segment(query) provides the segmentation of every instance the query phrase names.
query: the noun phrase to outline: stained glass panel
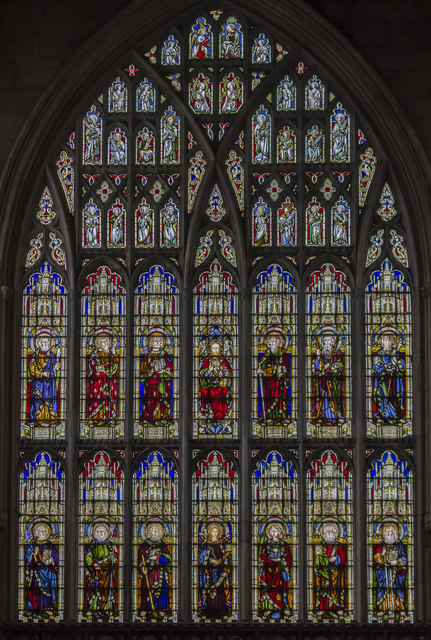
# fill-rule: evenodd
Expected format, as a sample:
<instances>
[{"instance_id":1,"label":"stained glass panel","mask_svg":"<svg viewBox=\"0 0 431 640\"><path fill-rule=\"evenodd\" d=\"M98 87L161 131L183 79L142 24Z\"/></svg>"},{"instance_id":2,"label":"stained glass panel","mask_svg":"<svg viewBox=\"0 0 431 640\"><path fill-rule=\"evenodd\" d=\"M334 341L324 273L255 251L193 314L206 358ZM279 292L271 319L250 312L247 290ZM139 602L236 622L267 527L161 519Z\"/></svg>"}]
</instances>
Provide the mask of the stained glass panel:
<instances>
[{"instance_id":1,"label":"stained glass panel","mask_svg":"<svg viewBox=\"0 0 431 640\"><path fill-rule=\"evenodd\" d=\"M297 620L298 612L297 573L297 556L298 534L297 515L298 493L297 474L292 462L277 451L272 451L265 457L258 461L252 475L253 551L253 606L254 618L260 622L275 621L285 622Z\"/></svg>"},{"instance_id":2,"label":"stained glass panel","mask_svg":"<svg viewBox=\"0 0 431 640\"><path fill-rule=\"evenodd\" d=\"M385 259L379 270L372 272L366 291L366 345L367 367L367 434L372 437L398 438L412 435L412 381L411 360L412 356L411 337L411 302L410 289L401 271L393 267L390 261Z\"/></svg>"},{"instance_id":3,"label":"stained glass panel","mask_svg":"<svg viewBox=\"0 0 431 640\"><path fill-rule=\"evenodd\" d=\"M108 111L112 113L127 113L127 89L125 83L118 76L111 85L108 90Z\"/></svg>"},{"instance_id":4,"label":"stained glass panel","mask_svg":"<svg viewBox=\"0 0 431 640\"><path fill-rule=\"evenodd\" d=\"M135 157L136 164L155 164L155 140L154 133L147 127L143 127L143 129L138 132L136 139L136 159Z\"/></svg>"},{"instance_id":5,"label":"stained glass panel","mask_svg":"<svg viewBox=\"0 0 431 640\"><path fill-rule=\"evenodd\" d=\"M413 480L411 467L408 461L393 451L387 450L371 463L367 473L368 529L368 580L369 622L413 622L414 598L414 577L413 550L414 538L413 515Z\"/></svg>"},{"instance_id":6,"label":"stained glass panel","mask_svg":"<svg viewBox=\"0 0 431 640\"><path fill-rule=\"evenodd\" d=\"M53 271L51 266L46 261L39 271L31 275L23 292L22 321L21 397L21 438L53 439L65 437L66 366L67 295L67 291L62 282L62 277Z\"/></svg>"},{"instance_id":7,"label":"stained glass panel","mask_svg":"<svg viewBox=\"0 0 431 640\"><path fill-rule=\"evenodd\" d=\"M121 438L124 434L124 407L125 327L125 315L126 311L125 292L121 284L121 277L106 266L101 266L87 277L85 286L82 292L81 307L81 418L80 434L82 438Z\"/></svg>"},{"instance_id":8,"label":"stained glass panel","mask_svg":"<svg viewBox=\"0 0 431 640\"><path fill-rule=\"evenodd\" d=\"M272 215L271 210L267 203L260 197L255 204L252 211L252 244L255 246L269 246L271 243L271 227Z\"/></svg>"},{"instance_id":9,"label":"stained glass panel","mask_svg":"<svg viewBox=\"0 0 431 640\"><path fill-rule=\"evenodd\" d=\"M238 304L236 287L232 282L232 276L223 270L218 260L214 260L209 270L201 274L194 290L194 420L193 434L198 437L237 437L237 377Z\"/></svg>"},{"instance_id":10,"label":"stained glass panel","mask_svg":"<svg viewBox=\"0 0 431 640\"><path fill-rule=\"evenodd\" d=\"M305 163L323 163L325 160L325 137L321 128L320 128L315 124L307 131L305 139Z\"/></svg>"},{"instance_id":11,"label":"stained glass panel","mask_svg":"<svg viewBox=\"0 0 431 640\"><path fill-rule=\"evenodd\" d=\"M224 76L219 88L219 110L221 114L230 113L235 113L239 110L243 103L243 84L238 76L231 72L228 75Z\"/></svg>"},{"instance_id":12,"label":"stained glass panel","mask_svg":"<svg viewBox=\"0 0 431 640\"><path fill-rule=\"evenodd\" d=\"M147 272L141 275L135 294L135 414L134 436L149 439L163 439L178 436L178 360L179 338L178 320L179 308L179 294L172 275L159 265L155 265Z\"/></svg>"},{"instance_id":13,"label":"stained glass panel","mask_svg":"<svg viewBox=\"0 0 431 640\"><path fill-rule=\"evenodd\" d=\"M253 294L253 437L296 437L296 335L296 290L291 275L276 264L272 264L267 270L260 273Z\"/></svg>"},{"instance_id":14,"label":"stained glass panel","mask_svg":"<svg viewBox=\"0 0 431 640\"><path fill-rule=\"evenodd\" d=\"M314 74L307 82L305 90L305 109L310 110L323 110L325 105L325 90L322 81Z\"/></svg>"},{"instance_id":15,"label":"stained glass panel","mask_svg":"<svg viewBox=\"0 0 431 640\"><path fill-rule=\"evenodd\" d=\"M83 164L92 165L98 165L102 163L102 118L96 107L93 104L83 120Z\"/></svg>"},{"instance_id":16,"label":"stained glass panel","mask_svg":"<svg viewBox=\"0 0 431 640\"><path fill-rule=\"evenodd\" d=\"M243 58L243 34L241 26L237 19L233 16L229 16L226 21L221 27L219 39L219 51L220 58L230 59L235 58Z\"/></svg>"},{"instance_id":17,"label":"stained glass panel","mask_svg":"<svg viewBox=\"0 0 431 640\"><path fill-rule=\"evenodd\" d=\"M287 247L296 245L296 227L297 219L296 221L297 210L288 196L278 209L277 216L277 245Z\"/></svg>"},{"instance_id":18,"label":"stained glass panel","mask_svg":"<svg viewBox=\"0 0 431 640\"><path fill-rule=\"evenodd\" d=\"M147 77L144 77L142 81L139 84L136 91L136 112L149 113L155 112L156 108L156 90L153 84L149 81Z\"/></svg>"},{"instance_id":19,"label":"stained glass panel","mask_svg":"<svg viewBox=\"0 0 431 640\"><path fill-rule=\"evenodd\" d=\"M210 26L205 19L206 18L201 17L196 20L191 29L190 36L190 52L189 57L192 59L201 60L213 58L213 35Z\"/></svg>"},{"instance_id":20,"label":"stained glass panel","mask_svg":"<svg viewBox=\"0 0 431 640\"><path fill-rule=\"evenodd\" d=\"M120 461L105 451L99 451L91 457L86 458L83 462L79 480L79 593L78 620L90 622L113 622L122 620L123 598L122 588L124 532L123 495L124 475Z\"/></svg>"},{"instance_id":21,"label":"stained glass panel","mask_svg":"<svg viewBox=\"0 0 431 640\"><path fill-rule=\"evenodd\" d=\"M136 247L143 248L150 248L154 246L154 211L143 197L135 212Z\"/></svg>"},{"instance_id":22,"label":"stained glass panel","mask_svg":"<svg viewBox=\"0 0 431 640\"><path fill-rule=\"evenodd\" d=\"M350 244L350 205L340 196L334 205L331 210L331 242L332 246L346 246Z\"/></svg>"},{"instance_id":23,"label":"stained glass panel","mask_svg":"<svg viewBox=\"0 0 431 640\"><path fill-rule=\"evenodd\" d=\"M279 84L277 88L277 111L288 111L296 109L296 87L293 81L288 77L290 76L285 76Z\"/></svg>"},{"instance_id":24,"label":"stained glass panel","mask_svg":"<svg viewBox=\"0 0 431 640\"><path fill-rule=\"evenodd\" d=\"M101 211L91 197L82 209L82 244L83 248L100 248L101 244Z\"/></svg>"},{"instance_id":25,"label":"stained glass panel","mask_svg":"<svg viewBox=\"0 0 431 640\"><path fill-rule=\"evenodd\" d=\"M165 112L161 120L161 164L180 164L180 118L170 105Z\"/></svg>"},{"instance_id":26,"label":"stained glass panel","mask_svg":"<svg viewBox=\"0 0 431 640\"><path fill-rule=\"evenodd\" d=\"M307 360L307 433L308 437L329 438L349 437L351 433L351 377L350 352L351 348L350 329L350 290L344 273L338 270L331 263L323 264L320 270L312 273L307 290L306 312Z\"/></svg>"},{"instance_id":27,"label":"stained glass panel","mask_svg":"<svg viewBox=\"0 0 431 640\"><path fill-rule=\"evenodd\" d=\"M212 451L208 456L199 460L193 474L192 512L193 520L193 620L201 622L224 622L236 620L238 615L238 568L237 545L238 482L236 469L232 459L219 451Z\"/></svg>"},{"instance_id":28,"label":"stained glass panel","mask_svg":"<svg viewBox=\"0 0 431 640\"><path fill-rule=\"evenodd\" d=\"M279 132L277 136L277 163L292 163L296 162L296 137L294 132L292 128L286 125Z\"/></svg>"},{"instance_id":29,"label":"stained glass panel","mask_svg":"<svg viewBox=\"0 0 431 640\"><path fill-rule=\"evenodd\" d=\"M308 571L308 615L313 622L351 622L353 614L353 569L352 476L350 466L344 458L332 450L327 450L311 462L307 475L308 533L308 552L307 557Z\"/></svg>"},{"instance_id":30,"label":"stained glass panel","mask_svg":"<svg viewBox=\"0 0 431 640\"><path fill-rule=\"evenodd\" d=\"M262 103L252 120L252 162L255 164L267 164L271 162L271 132L272 128L271 123L271 117Z\"/></svg>"},{"instance_id":31,"label":"stained glass panel","mask_svg":"<svg viewBox=\"0 0 431 640\"><path fill-rule=\"evenodd\" d=\"M194 113L199 114L211 114L213 109L213 85L210 79L204 73L200 73L195 77L194 77L189 85L189 104Z\"/></svg>"},{"instance_id":32,"label":"stained glass panel","mask_svg":"<svg viewBox=\"0 0 431 640\"><path fill-rule=\"evenodd\" d=\"M337 163L350 161L350 117L339 101L336 107L333 111L331 117L330 148L330 161Z\"/></svg>"},{"instance_id":33,"label":"stained glass panel","mask_svg":"<svg viewBox=\"0 0 431 640\"><path fill-rule=\"evenodd\" d=\"M137 465L133 475L134 557L133 600L134 616L136 621L176 621L178 608L178 481L177 472L172 460L159 451L153 451L142 459Z\"/></svg>"},{"instance_id":34,"label":"stained glass panel","mask_svg":"<svg viewBox=\"0 0 431 640\"><path fill-rule=\"evenodd\" d=\"M20 475L19 569L19 619L26 622L58 622L63 618L64 596L64 521L65 499L65 476L62 463L48 452L42 451L29 458L23 463Z\"/></svg>"}]
</instances>

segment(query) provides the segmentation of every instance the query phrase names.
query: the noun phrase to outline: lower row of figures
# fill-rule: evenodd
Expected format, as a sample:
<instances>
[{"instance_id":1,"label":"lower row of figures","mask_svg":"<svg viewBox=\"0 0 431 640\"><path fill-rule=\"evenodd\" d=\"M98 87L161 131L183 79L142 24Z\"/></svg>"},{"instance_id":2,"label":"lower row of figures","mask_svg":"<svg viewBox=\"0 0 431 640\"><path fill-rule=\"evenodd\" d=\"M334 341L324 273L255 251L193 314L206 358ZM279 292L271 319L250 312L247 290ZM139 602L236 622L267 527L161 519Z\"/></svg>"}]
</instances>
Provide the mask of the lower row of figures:
<instances>
[{"instance_id":1,"label":"lower row of figures","mask_svg":"<svg viewBox=\"0 0 431 640\"><path fill-rule=\"evenodd\" d=\"M251 577L253 595L253 619L262 622L296 622L300 616L298 606L300 570L297 528L288 519L268 517L254 524ZM354 617L353 546L349 523L341 517L323 516L309 522L309 542L307 550L307 617L314 622L350 622ZM236 526L224 516L209 516L196 524L192 549L192 601L193 619L197 622L233 621L237 620L240 583ZM184 565L179 557L176 523L159 517L151 517L135 523L132 592L133 621L176 621L179 607L180 570ZM108 516L98 516L83 523L79 551L79 621L115 622L124 619L124 569L128 556L124 543L123 524ZM413 565L410 527L401 519L387 514L370 525L367 576L370 621L400 622L413 620ZM23 524L20 562L20 619L27 622L59 621L63 618L65 573L64 566L63 524L51 518L40 516Z\"/></svg>"}]
</instances>

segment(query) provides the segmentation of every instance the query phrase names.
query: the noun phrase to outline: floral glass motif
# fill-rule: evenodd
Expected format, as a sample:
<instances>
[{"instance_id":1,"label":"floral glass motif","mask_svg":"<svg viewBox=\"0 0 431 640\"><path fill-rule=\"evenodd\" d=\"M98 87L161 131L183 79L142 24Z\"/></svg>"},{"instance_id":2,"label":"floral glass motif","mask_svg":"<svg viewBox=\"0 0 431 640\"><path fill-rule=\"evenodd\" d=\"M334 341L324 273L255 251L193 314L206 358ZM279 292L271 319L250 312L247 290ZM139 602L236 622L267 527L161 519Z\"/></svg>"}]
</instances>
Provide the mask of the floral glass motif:
<instances>
[{"instance_id":1,"label":"floral glass motif","mask_svg":"<svg viewBox=\"0 0 431 640\"><path fill-rule=\"evenodd\" d=\"M222 24L219 37L219 52L220 58L228 59L237 58L243 58L243 34L241 26L237 19L233 16L229 16L224 24Z\"/></svg>"},{"instance_id":2,"label":"floral glass motif","mask_svg":"<svg viewBox=\"0 0 431 640\"><path fill-rule=\"evenodd\" d=\"M287 125L285 125L279 132L277 136L277 163L292 163L296 162L296 137L292 128Z\"/></svg>"},{"instance_id":3,"label":"floral glass motif","mask_svg":"<svg viewBox=\"0 0 431 640\"><path fill-rule=\"evenodd\" d=\"M325 137L321 128L320 128L315 124L309 129L307 131L305 139L305 163L323 163L325 160Z\"/></svg>"},{"instance_id":4,"label":"floral glass motif","mask_svg":"<svg viewBox=\"0 0 431 640\"><path fill-rule=\"evenodd\" d=\"M108 111L111 113L127 113L127 89L125 83L118 76L111 85L108 90Z\"/></svg>"},{"instance_id":5,"label":"floral glass motif","mask_svg":"<svg viewBox=\"0 0 431 640\"><path fill-rule=\"evenodd\" d=\"M101 211L91 197L88 202L84 206L82 212L82 248L100 248L101 244Z\"/></svg>"},{"instance_id":6,"label":"floral glass motif","mask_svg":"<svg viewBox=\"0 0 431 640\"><path fill-rule=\"evenodd\" d=\"M254 41L252 48L251 61L256 64L266 64L272 62L272 51L271 46L269 40L264 33L260 33Z\"/></svg>"},{"instance_id":7,"label":"floral glass motif","mask_svg":"<svg viewBox=\"0 0 431 640\"><path fill-rule=\"evenodd\" d=\"M211 114L213 110L213 85L210 79L202 73L199 73L198 76L194 77L189 85L189 104L194 113L199 114Z\"/></svg>"},{"instance_id":8,"label":"floral glass motif","mask_svg":"<svg viewBox=\"0 0 431 640\"><path fill-rule=\"evenodd\" d=\"M46 451L41 451L25 458L20 471L20 489L19 493L20 507L19 530L19 618L24 622L58 622L63 618L64 596L64 522L65 500L65 475L62 463L53 454Z\"/></svg>"},{"instance_id":9,"label":"floral glass motif","mask_svg":"<svg viewBox=\"0 0 431 640\"><path fill-rule=\"evenodd\" d=\"M57 265L66 270L66 256L65 251L63 246L63 242L61 238L53 232L49 231L49 239L48 246L50 249L51 257Z\"/></svg>"},{"instance_id":10,"label":"floral glass motif","mask_svg":"<svg viewBox=\"0 0 431 640\"><path fill-rule=\"evenodd\" d=\"M297 93L296 86L293 81L286 75L279 84L277 88L277 111L291 111L296 110L297 104Z\"/></svg>"},{"instance_id":11,"label":"floral glass motif","mask_svg":"<svg viewBox=\"0 0 431 640\"><path fill-rule=\"evenodd\" d=\"M219 261L214 259L208 271L202 273L194 290L194 417L193 430L195 437L237 437L238 428L237 421L237 379L238 303L237 287L232 283L232 274L223 271Z\"/></svg>"},{"instance_id":12,"label":"floral glass motif","mask_svg":"<svg viewBox=\"0 0 431 640\"><path fill-rule=\"evenodd\" d=\"M48 187L45 187L40 200L39 205L39 209L36 215L36 219L43 225L50 225L55 220L56 214L54 207L53 201Z\"/></svg>"},{"instance_id":13,"label":"floral glass motif","mask_svg":"<svg viewBox=\"0 0 431 640\"><path fill-rule=\"evenodd\" d=\"M331 210L331 246L346 246L350 244L350 205L340 196L334 205Z\"/></svg>"},{"instance_id":14,"label":"floral glass motif","mask_svg":"<svg viewBox=\"0 0 431 640\"><path fill-rule=\"evenodd\" d=\"M199 245L196 251L195 263L195 267L199 266L210 256L213 245L214 229L209 229L203 234L202 234L199 240Z\"/></svg>"},{"instance_id":15,"label":"floral glass motif","mask_svg":"<svg viewBox=\"0 0 431 640\"><path fill-rule=\"evenodd\" d=\"M161 440L178 436L178 374L179 328L178 320L179 306L179 292L172 275L159 265L155 265L141 275L135 293L135 401L135 413L134 436L140 438Z\"/></svg>"},{"instance_id":16,"label":"floral glass motif","mask_svg":"<svg viewBox=\"0 0 431 640\"><path fill-rule=\"evenodd\" d=\"M379 229L376 233L371 236L368 250L366 260L366 267L370 266L380 257L382 250L384 242L384 229Z\"/></svg>"},{"instance_id":17,"label":"floral glass motif","mask_svg":"<svg viewBox=\"0 0 431 640\"><path fill-rule=\"evenodd\" d=\"M298 503L298 485L296 469L290 459L285 457L279 451L272 451L263 458L259 459L252 473L253 555L252 565L253 577L253 616L256 621L263 622L276 621L281 622L296 621L298 614L297 587Z\"/></svg>"},{"instance_id":18,"label":"floral glass motif","mask_svg":"<svg viewBox=\"0 0 431 640\"><path fill-rule=\"evenodd\" d=\"M386 450L378 457L372 460L367 473L367 504L368 588L369 622L413 622L414 602L414 501L413 475L410 462L391 450Z\"/></svg>"},{"instance_id":19,"label":"floral glass motif","mask_svg":"<svg viewBox=\"0 0 431 640\"><path fill-rule=\"evenodd\" d=\"M360 157L359 174L359 206L363 208L372 181L376 170L377 158L373 155L373 151L370 146Z\"/></svg>"},{"instance_id":20,"label":"floral glass motif","mask_svg":"<svg viewBox=\"0 0 431 640\"><path fill-rule=\"evenodd\" d=\"M35 265L42 255L43 249L43 243L44 233L42 232L30 240L30 248L28 251L25 264L25 268L28 269Z\"/></svg>"},{"instance_id":21,"label":"floral glass motif","mask_svg":"<svg viewBox=\"0 0 431 640\"><path fill-rule=\"evenodd\" d=\"M90 109L86 114L83 120L83 164L90 165L98 165L102 164L102 118L95 105L92 105Z\"/></svg>"},{"instance_id":22,"label":"floral glass motif","mask_svg":"<svg viewBox=\"0 0 431 640\"><path fill-rule=\"evenodd\" d=\"M228 73L230 74L224 76L219 86L219 110L221 114L237 113L243 103L243 96L244 92L243 85L239 77L232 72Z\"/></svg>"},{"instance_id":23,"label":"floral glass motif","mask_svg":"<svg viewBox=\"0 0 431 640\"><path fill-rule=\"evenodd\" d=\"M200 17L192 26L190 34L190 45L189 55L190 59L200 60L213 58L213 35L210 26L204 18Z\"/></svg>"},{"instance_id":24,"label":"floral glass motif","mask_svg":"<svg viewBox=\"0 0 431 640\"><path fill-rule=\"evenodd\" d=\"M188 212L191 213L193 208L194 203L206 169L207 162L204 157L202 151L198 151L195 156L190 159L188 171Z\"/></svg>"},{"instance_id":25,"label":"floral glass motif","mask_svg":"<svg viewBox=\"0 0 431 640\"><path fill-rule=\"evenodd\" d=\"M135 212L135 245L139 248L150 248L154 246L154 211L144 197L139 204Z\"/></svg>"},{"instance_id":26,"label":"floral glass motif","mask_svg":"<svg viewBox=\"0 0 431 640\"><path fill-rule=\"evenodd\" d=\"M174 462L161 451L155 450L143 457L136 466L133 476L133 519L134 559L133 598L134 620L139 621L176 621L178 608L178 475Z\"/></svg>"},{"instance_id":27,"label":"floral glass motif","mask_svg":"<svg viewBox=\"0 0 431 640\"><path fill-rule=\"evenodd\" d=\"M226 213L226 210L223 205L223 198L221 194L220 190L217 184L215 184L212 191L208 202L208 206L205 212L209 217L212 222L219 222Z\"/></svg>"},{"instance_id":28,"label":"floral glass motif","mask_svg":"<svg viewBox=\"0 0 431 640\"><path fill-rule=\"evenodd\" d=\"M35 439L61 439L65 437L66 366L67 298L67 291L62 282L62 278L46 261L38 271L29 276L28 283L23 291L22 314L21 396L21 437Z\"/></svg>"},{"instance_id":29,"label":"floral glass motif","mask_svg":"<svg viewBox=\"0 0 431 640\"><path fill-rule=\"evenodd\" d=\"M269 246L271 243L271 223L272 215L270 207L260 197L253 207L252 214L252 242L253 246Z\"/></svg>"},{"instance_id":30,"label":"floral glass motif","mask_svg":"<svg viewBox=\"0 0 431 640\"><path fill-rule=\"evenodd\" d=\"M122 579L124 559L123 555L124 541L124 473L119 459L105 451L99 451L91 457L84 459L81 463L79 494L79 553L78 557L79 577L78 621L93 622L108 622L121 621L123 606Z\"/></svg>"},{"instance_id":31,"label":"floral glass motif","mask_svg":"<svg viewBox=\"0 0 431 640\"><path fill-rule=\"evenodd\" d=\"M351 436L351 365L350 354L351 350L350 327L351 301L350 290L344 273L337 270L330 262L322 265L321 269L312 273L307 290L306 306L307 366L307 436L315 438L338 438Z\"/></svg>"},{"instance_id":32,"label":"floral glass motif","mask_svg":"<svg viewBox=\"0 0 431 640\"><path fill-rule=\"evenodd\" d=\"M269 193L270 197L273 202L276 202L280 193L282 193L283 189L279 186L277 179L273 178L270 183L270 184L266 189L267 193Z\"/></svg>"},{"instance_id":33,"label":"floral glass motif","mask_svg":"<svg viewBox=\"0 0 431 640\"><path fill-rule=\"evenodd\" d=\"M70 212L74 212L74 175L73 160L65 151L61 151L59 158L56 164L57 168L57 174L61 184L67 203Z\"/></svg>"},{"instance_id":34,"label":"floral glass motif","mask_svg":"<svg viewBox=\"0 0 431 640\"><path fill-rule=\"evenodd\" d=\"M386 222L389 221L397 215L397 211L394 206L394 198L391 190L387 182L385 184L381 194L379 202L380 202L380 206L377 211L378 215Z\"/></svg>"},{"instance_id":35,"label":"floral glass motif","mask_svg":"<svg viewBox=\"0 0 431 640\"><path fill-rule=\"evenodd\" d=\"M179 246L179 234L180 212L177 205L171 197L169 199L161 210L160 213L160 245L164 248L175 248Z\"/></svg>"},{"instance_id":36,"label":"floral glass motif","mask_svg":"<svg viewBox=\"0 0 431 640\"><path fill-rule=\"evenodd\" d=\"M399 438L412 435L412 339L411 316L411 297L409 285L405 281L404 274L393 266L390 261L385 259L379 270L374 271L366 288L366 321L367 415L367 433L369 437L392 438Z\"/></svg>"},{"instance_id":37,"label":"floral glass motif","mask_svg":"<svg viewBox=\"0 0 431 640\"><path fill-rule=\"evenodd\" d=\"M325 242L325 211L318 200L314 197L307 206L306 211L306 246L324 246Z\"/></svg>"},{"instance_id":38,"label":"floral glass motif","mask_svg":"<svg viewBox=\"0 0 431 640\"><path fill-rule=\"evenodd\" d=\"M116 200L108 210L107 217L107 245L111 248L120 248L126 246L126 214L125 207L121 202L119 198L116 198Z\"/></svg>"},{"instance_id":39,"label":"floral glass motif","mask_svg":"<svg viewBox=\"0 0 431 640\"><path fill-rule=\"evenodd\" d=\"M333 111L330 120L330 161L334 163L350 162L350 117L339 101Z\"/></svg>"},{"instance_id":40,"label":"floral glass motif","mask_svg":"<svg viewBox=\"0 0 431 640\"><path fill-rule=\"evenodd\" d=\"M394 229L390 229L389 233L390 239L391 248L393 256L405 267L408 268L409 266L408 254L407 250L405 246L405 241L403 235L398 233Z\"/></svg>"},{"instance_id":41,"label":"floral glass motif","mask_svg":"<svg viewBox=\"0 0 431 640\"><path fill-rule=\"evenodd\" d=\"M243 159L237 155L235 151L231 150L225 164L227 168L227 172L240 208L242 211L244 208L244 169L242 165Z\"/></svg>"},{"instance_id":42,"label":"floral glass motif","mask_svg":"<svg viewBox=\"0 0 431 640\"><path fill-rule=\"evenodd\" d=\"M308 469L306 490L308 510L307 520L308 554L307 560L308 570L308 616L314 622L351 622L353 615L353 567L352 472L349 464L341 455L332 450L326 450L318 457L312 460Z\"/></svg>"},{"instance_id":43,"label":"floral glass motif","mask_svg":"<svg viewBox=\"0 0 431 640\"><path fill-rule=\"evenodd\" d=\"M297 210L288 196L286 199L277 210L277 245L285 247L296 246L296 232Z\"/></svg>"},{"instance_id":44,"label":"floral glass motif","mask_svg":"<svg viewBox=\"0 0 431 640\"><path fill-rule=\"evenodd\" d=\"M305 89L305 110L323 110L325 101L325 90L322 81L314 74L311 79L308 80Z\"/></svg>"},{"instance_id":45,"label":"floral glass motif","mask_svg":"<svg viewBox=\"0 0 431 640\"><path fill-rule=\"evenodd\" d=\"M143 127L143 129L138 132L136 139L136 159L135 157L136 164L148 164L155 165L155 137L153 132L147 127Z\"/></svg>"},{"instance_id":46,"label":"floral glass motif","mask_svg":"<svg viewBox=\"0 0 431 640\"><path fill-rule=\"evenodd\" d=\"M139 84L136 90L136 111L139 113L154 113L156 109L156 90L154 86L147 77L144 77L142 81Z\"/></svg>"},{"instance_id":47,"label":"floral glass motif","mask_svg":"<svg viewBox=\"0 0 431 640\"><path fill-rule=\"evenodd\" d=\"M235 465L228 455L217 451L213 451L204 458L197 461L193 472L192 499L193 534L193 590L192 609L194 621L207 623L235 621L238 616L238 557L237 544L238 490L238 475Z\"/></svg>"},{"instance_id":48,"label":"floral glass motif","mask_svg":"<svg viewBox=\"0 0 431 640\"><path fill-rule=\"evenodd\" d=\"M232 236L224 231L223 229L219 229L218 233L219 245L221 254L232 266L236 268L237 266L236 254L234 246L234 242Z\"/></svg>"},{"instance_id":49,"label":"floral glass motif","mask_svg":"<svg viewBox=\"0 0 431 640\"><path fill-rule=\"evenodd\" d=\"M269 164L271 161L271 118L263 104L262 103L252 119L252 164Z\"/></svg>"},{"instance_id":50,"label":"floral glass motif","mask_svg":"<svg viewBox=\"0 0 431 640\"><path fill-rule=\"evenodd\" d=\"M161 64L167 66L175 66L180 64L180 47L177 39L171 34L164 43L161 53Z\"/></svg>"},{"instance_id":51,"label":"floral glass motif","mask_svg":"<svg viewBox=\"0 0 431 640\"><path fill-rule=\"evenodd\" d=\"M97 271L87 275L86 284L82 292L81 307L81 421L80 433L81 438L108 439L120 438L124 436L125 336L125 324L126 302L125 291L121 284L121 277L106 266L100 266Z\"/></svg>"},{"instance_id":52,"label":"floral glass motif","mask_svg":"<svg viewBox=\"0 0 431 640\"><path fill-rule=\"evenodd\" d=\"M284 438L296 436L296 369L296 289L291 275L276 264L272 264L267 270L260 273L253 291L253 436L268 438L280 437Z\"/></svg>"},{"instance_id":53,"label":"floral glass motif","mask_svg":"<svg viewBox=\"0 0 431 640\"><path fill-rule=\"evenodd\" d=\"M161 164L180 164L180 118L170 105L161 119Z\"/></svg>"},{"instance_id":54,"label":"floral glass motif","mask_svg":"<svg viewBox=\"0 0 431 640\"><path fill-rule=\"evenodd\" d=\"M125 132L117 126L109 135L108 140L108 164L117 165L127 165L127 137Z\"/></svg>"}]
</instances>

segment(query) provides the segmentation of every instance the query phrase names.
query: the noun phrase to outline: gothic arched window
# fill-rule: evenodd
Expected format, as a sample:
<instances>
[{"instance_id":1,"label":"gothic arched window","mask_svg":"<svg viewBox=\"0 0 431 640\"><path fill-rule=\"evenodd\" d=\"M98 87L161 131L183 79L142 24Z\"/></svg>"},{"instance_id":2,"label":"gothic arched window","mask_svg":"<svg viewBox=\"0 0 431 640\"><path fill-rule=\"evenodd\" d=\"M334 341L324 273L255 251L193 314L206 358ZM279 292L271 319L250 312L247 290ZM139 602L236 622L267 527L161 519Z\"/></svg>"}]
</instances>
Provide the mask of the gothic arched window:
<instances>
[{"instance_id":1,"label":"gothic arched window","mask_svg":"<svg viewBox=\"0 0 431 640\"><path fill-rule=\"evenodd\" d=\"M362 116L350 94L309 52L240 12L204 11L155 34L150 46L129 53L83 96L67 137L55 148L40 176L24 258L20 418L18 614L22 621L168 621L347 622L364 619L359 603L367 601L369 621L414 621L413 422L411 292L413 283L400 194L385 153L385 146Z\"/></svg>"}]
</instances>

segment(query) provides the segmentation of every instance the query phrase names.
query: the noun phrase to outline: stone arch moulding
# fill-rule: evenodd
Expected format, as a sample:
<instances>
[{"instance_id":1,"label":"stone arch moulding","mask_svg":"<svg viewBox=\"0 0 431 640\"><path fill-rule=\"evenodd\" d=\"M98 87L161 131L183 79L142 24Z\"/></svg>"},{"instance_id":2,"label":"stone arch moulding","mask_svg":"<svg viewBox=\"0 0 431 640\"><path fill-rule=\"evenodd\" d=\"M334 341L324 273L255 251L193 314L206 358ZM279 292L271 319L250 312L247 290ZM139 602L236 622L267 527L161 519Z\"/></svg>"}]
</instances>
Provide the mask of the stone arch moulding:
<instances>
[{"instance_id":1,"label":"stone arch moulding","mask_svg":"<svg viewBox=\"0 0 431 640\"><path fill-rule=\"evenodd\" d=\"M8 339L13 330L13 316L10 312L12 290L17 288L16 273L15 238L19 237L23 213L27 210L28 195L41 167L40 158L46 158L53 148L52 141L63 139L73 116L69 105L81 99L109 68L130 52L139 41L151 45L155 33L164 27L168 15L170 24L175 24L176 18L214 7L214 3L207 0L184 0L181 8L172 0L162 2L134 0L83 45L37 104L16 142L0 181L0 207L3 223L0 232L0 272L1 294L5 312L1 327L2 353L18 367L12 351L14 343ZM429 208L431 186L426 171L428 163L419 140L400 112L389 92L382 84L377 75L342 35L300 0L263 0L251 10L247 0L217 3L227 10L237 10L267 25L275 35L300 44L352 98L356 107L383 142L404 199L405 206L410 215L409 223L418 244L420 284L431 282L431 264L429 249L431 238L427 235L426 214ZM0 434L4 479L14 468L15 455L10 455L11 445L4 445L15 440L10 427ZM0 529L4 514L10 512L10 499L4 489L0 496ZM3 403L3 424L14 424L14 413L10 401ZM1 557L8 573L13 571L7 560L8 542L2 546ZM13 379L5 370L0 370L0 382L6 390L5 398L11 395L5 384L6 377ZM12 575L4 575L5 584L15 585ZM417 402L417 412L421 413L422 406ZM417 513L423 512L417 502ZM354 92L350 80L354 79ZM421 349L427 348L425 341Z\"/></svg>"}]
</instances>

